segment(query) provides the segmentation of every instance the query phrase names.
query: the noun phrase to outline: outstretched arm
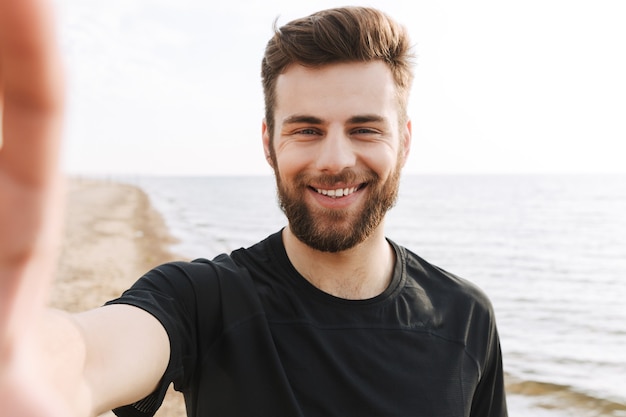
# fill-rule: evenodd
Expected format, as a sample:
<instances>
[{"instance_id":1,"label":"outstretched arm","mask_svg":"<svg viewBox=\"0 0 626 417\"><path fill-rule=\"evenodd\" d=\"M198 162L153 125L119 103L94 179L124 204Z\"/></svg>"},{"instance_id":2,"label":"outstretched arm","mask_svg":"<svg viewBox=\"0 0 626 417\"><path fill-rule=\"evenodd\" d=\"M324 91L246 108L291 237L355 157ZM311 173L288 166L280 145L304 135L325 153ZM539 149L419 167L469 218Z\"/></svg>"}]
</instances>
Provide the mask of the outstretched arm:
<instances>
[{"instance_id":1,"label":"outstretched arm","mask_svg":"<svg viewBox=\"0 0 626 417\"><path fill-rule=\"evenodd\" d=\"M58 161L63 113L63 75L53 27L51 4L45 0L0 0L0 111L2 131L0 155L0 417L50 417L89 416L109 408L141 399L155 387L167 366L169 347L167 336L158 321L144 311L128 306L111 306L75 316L46 310L45 304L55 264L61 221L61 178Z\"/></svg>"}]
</instances>

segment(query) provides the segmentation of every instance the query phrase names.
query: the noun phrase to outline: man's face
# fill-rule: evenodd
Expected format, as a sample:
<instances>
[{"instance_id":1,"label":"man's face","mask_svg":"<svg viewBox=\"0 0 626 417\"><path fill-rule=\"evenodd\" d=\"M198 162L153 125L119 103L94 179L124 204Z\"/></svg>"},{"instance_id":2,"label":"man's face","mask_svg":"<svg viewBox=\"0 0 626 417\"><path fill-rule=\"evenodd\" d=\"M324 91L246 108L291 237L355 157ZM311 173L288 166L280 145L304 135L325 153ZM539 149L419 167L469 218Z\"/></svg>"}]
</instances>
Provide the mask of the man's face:
<instances>
[{"instance_id":1,"label":"man's face","mask_svg":"<svg viewBox=\"0 0 626 417\"><path fill-rule=\"evenodd\" d=\"M308 68L298 65L290 66L277 80L274 138L271 142L265 123L263 130L264 147L275 172L280 203L289 221L289 228L297 238L309 246L320 251L337 252L349 249L362 242L381 225L385 214L394 204L397 194L400 172L409 150L411 133L409 122L400 127L395 85L389 68L382 62L350 63L334 64L318 68Z\"/></svg>"}]
</instances>

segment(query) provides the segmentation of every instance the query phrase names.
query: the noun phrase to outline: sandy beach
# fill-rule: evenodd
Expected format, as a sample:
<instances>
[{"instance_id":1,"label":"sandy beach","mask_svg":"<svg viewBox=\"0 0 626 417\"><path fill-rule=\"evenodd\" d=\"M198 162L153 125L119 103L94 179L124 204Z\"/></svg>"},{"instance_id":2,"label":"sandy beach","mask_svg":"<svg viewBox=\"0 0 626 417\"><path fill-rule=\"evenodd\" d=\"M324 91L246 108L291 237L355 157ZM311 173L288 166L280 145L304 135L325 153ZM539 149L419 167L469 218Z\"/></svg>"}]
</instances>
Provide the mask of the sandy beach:
<instances>
[{"instance_id":1,"label":"sandy beach","mask_svg":"<svg viewBox=\"0 0 626 417\"><path fill-rule=\"evenodd\" d=\"M150 205L147 195L136 187L111 182L82 179L72 179L68 184L65 230L64 239L51 299L51 306L73 312L82 311L100 306L107 301L118 296L146 271L159 264L176 258L167 248L174 240L169 234L162 218ZM184 405L181 394L171 390L156 416L162 417L185 417ZM103 416L115 416L109 412Z\"/></svg>"}]
</instances>

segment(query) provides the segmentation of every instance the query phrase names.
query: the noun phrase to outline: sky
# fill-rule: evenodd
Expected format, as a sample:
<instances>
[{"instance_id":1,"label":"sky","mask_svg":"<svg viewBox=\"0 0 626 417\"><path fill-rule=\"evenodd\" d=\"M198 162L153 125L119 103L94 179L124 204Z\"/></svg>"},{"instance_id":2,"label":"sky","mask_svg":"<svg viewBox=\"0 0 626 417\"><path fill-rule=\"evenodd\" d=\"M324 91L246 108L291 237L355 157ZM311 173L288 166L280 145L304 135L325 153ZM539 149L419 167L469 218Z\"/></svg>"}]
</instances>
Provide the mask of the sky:
<instances>
[{"instance_id":1,"label":"sky","mask_svg":"<svg viewBox=\"0 0 626 417\"><path fill-rule=\"evenodd\" d=\"M413 128L413 144L405 174L548 173L626 173L626 2L620 0L426 1L373 0L355 3L331 0L297 1L290 0L238 1L175 0L56 0L60 43L67 71L67 111L62 165L67 173L82 175L263 175L272 173L262 153L261 128L264 108L260 80L260 62L275 19L279 25L322 9L350 4L379 7L408 28L417 55L414 82L409 110Z\"/></svg>"}]
</instances>

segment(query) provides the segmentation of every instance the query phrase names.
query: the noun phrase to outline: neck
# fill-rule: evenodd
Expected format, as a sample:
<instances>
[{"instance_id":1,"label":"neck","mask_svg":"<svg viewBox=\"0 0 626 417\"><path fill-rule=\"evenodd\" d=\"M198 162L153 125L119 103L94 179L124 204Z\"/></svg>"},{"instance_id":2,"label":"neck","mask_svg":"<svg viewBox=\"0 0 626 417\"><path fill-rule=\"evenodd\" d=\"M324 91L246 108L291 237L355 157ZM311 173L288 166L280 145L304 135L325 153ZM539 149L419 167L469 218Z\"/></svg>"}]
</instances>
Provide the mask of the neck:
<instances>
[{"instance_id":1,"label":"neck","mask_svg":"<svg viewBox=\"0 0 626 417\"><path fill-rule=\"evenodd\" d=\"M374 297L384 292L391 282L395 263L395 252L384 236L382 223L376 231L363 242L352 248L338 253L321 252L306 245L295 236L288 227L283 230L283 240L288 257L298 272L313 285L324 292L340 298L349 299L366 299Z\"/></svg>"}]
</instances>

